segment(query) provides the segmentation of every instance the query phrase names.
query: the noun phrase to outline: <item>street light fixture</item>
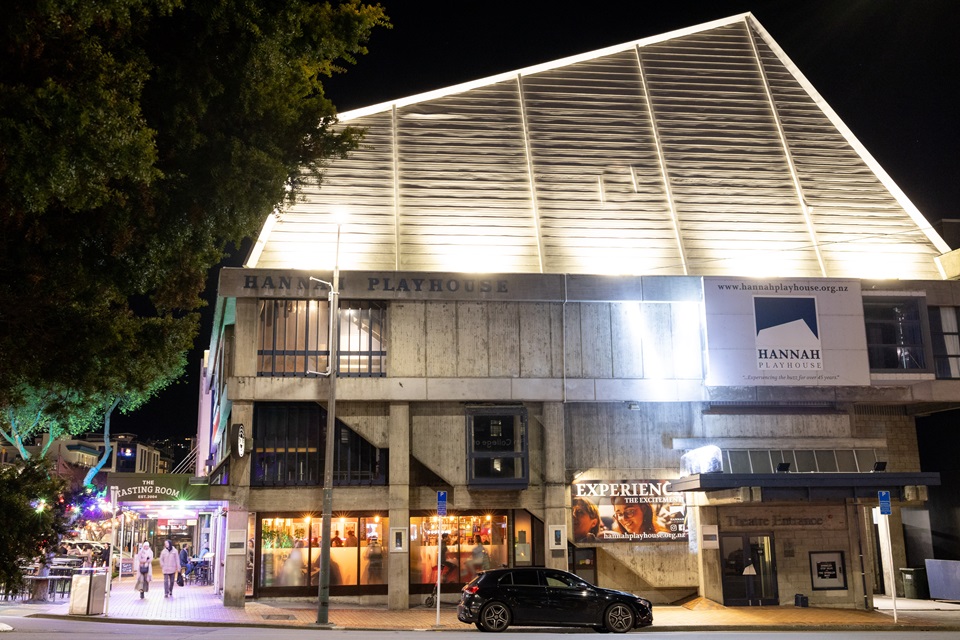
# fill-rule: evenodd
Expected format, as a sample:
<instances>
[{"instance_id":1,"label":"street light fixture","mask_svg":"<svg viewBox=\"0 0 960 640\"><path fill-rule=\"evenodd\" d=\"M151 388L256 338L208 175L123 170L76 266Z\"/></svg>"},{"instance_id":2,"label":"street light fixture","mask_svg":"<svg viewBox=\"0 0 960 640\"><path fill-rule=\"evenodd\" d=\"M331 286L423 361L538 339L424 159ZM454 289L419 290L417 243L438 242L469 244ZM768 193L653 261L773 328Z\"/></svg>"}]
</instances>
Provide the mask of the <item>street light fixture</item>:
<instances>
[{"instance_id":1,"label":"street light fixture","mask_svg":"<svg viewBox=\"0 0 960 640\"><path fill-rule=\"evenodd\" d=\"M327 411L322 502L321 548L318 595L317 624L326 625L329 620L329 604L332 504L333 475L335 444L335 433L336 387L339 364L339 253L342 220L337 219L336 251L332 283L327 283L331 288L328 296L330 317L329 350L329 392Z\"/></svg>"}]
</instances>

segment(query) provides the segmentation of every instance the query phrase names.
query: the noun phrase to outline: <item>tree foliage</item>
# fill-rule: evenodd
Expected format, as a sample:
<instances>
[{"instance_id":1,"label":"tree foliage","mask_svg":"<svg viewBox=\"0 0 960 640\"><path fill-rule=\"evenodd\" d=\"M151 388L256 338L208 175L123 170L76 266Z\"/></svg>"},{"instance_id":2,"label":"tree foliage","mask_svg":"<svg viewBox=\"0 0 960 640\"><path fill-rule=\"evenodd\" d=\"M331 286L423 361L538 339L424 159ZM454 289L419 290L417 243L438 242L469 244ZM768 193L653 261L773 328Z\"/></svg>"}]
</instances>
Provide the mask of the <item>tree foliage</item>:
<instances>
[{"instance_id":1,"label":"tree foliage","mask_svg":"<svg viewBox=\"0 0 960 640\"><path fill-rule=\"evenodd\" d=\"M67 504L64 498L65 487L62 480L50 474L49 464L41 462L25 462L21 464L0 468L0 509L4 522L0 530L0 584L12 587L21 583L22 575L20 568L22 560L36 557L43 551L52 548L66 530L68 521Z\"/></svg>"},{"instance_id":2,"label":"tree foliage","mask_svg":"<svg viewBox=\"0 0 960 640\"><path fill-rule=\"evenodd\" d=\"M110 425L112 414L118 409L125 414L131 413L148 401L182 374L185 366L185 359L182 354L173 371L153 372L153 379L144 383L146 387L131 389L120 397L111 392L83 395L72 389L41 390L34 388L17 389L18 403L0 409L0 438L16 448L23 460L44 458L51 444L58 438L74 436L95 430L102 425L104 446L98 463L87 472L83 485L89 485L111 456ZM43 434L50 434L45 445L35 454L26 448L28 442L42 440Z\"/></svg>"},{"instance_id":3,"label":"tree foliage","mask_svg":"<svg viewBox=\"0 0 960 640\"><path fill-rule=\"evenodd\" d=\"M69 389L55 389L41 390L33 388L17 389L18 404L0 408L0 436L7 443L16 448L22 459L26 460L34 457L43 458L50 445L55 439L80 434L90 430L93 425L97 423L97 407L90 400ZM31 441L35 441L48 433L50 437L45 446L36 457L26 447Z\"/></svg>"},{"instance_id":4,"label":"tree foliage","mask_svg":"<svg viewBox=\"0 0 960 640\"><path fill-rule=\"evenodd\" d=\"M143 392L178 369L196 334L206 272L223 257L224 244L253 234L273 207L293 196L304 172L318 176L328 159L342 156L358 144L360 131L336 127L335 108L323 91L322 80L362 54L374 28L389 25L382 7L349 0L336 4L303 0L219 0L189 3L178 0L9 0L0 23L0 358L0 407L24 408L35 398L72 392L100 406L104 400Z\"/></svg>"}]
</instances>

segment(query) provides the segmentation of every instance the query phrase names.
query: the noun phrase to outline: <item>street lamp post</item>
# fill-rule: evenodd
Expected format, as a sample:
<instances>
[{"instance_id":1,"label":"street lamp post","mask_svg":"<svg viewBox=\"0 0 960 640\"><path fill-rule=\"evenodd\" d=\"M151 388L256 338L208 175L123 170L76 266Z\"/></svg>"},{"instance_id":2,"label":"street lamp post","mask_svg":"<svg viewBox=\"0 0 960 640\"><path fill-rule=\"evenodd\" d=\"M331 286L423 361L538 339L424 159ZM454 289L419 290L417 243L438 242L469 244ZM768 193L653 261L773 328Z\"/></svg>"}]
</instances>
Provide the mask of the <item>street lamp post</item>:
<instances>
[{"instance_id":1,"label":"street lamp post","mask_svg":"<svg viewBox=\"0 0 960 640\"><path fill-rule=\"evenodd\" d=\"M329 624L329 601L333 477L335 443L335 431L336 387L339 364L339 251L341 224L338 222L334 270L329 296L330 329L329 344L329 394L327 408L322 504L321 549L318 594L317 624Z\"/></svg>"}]
</instances>

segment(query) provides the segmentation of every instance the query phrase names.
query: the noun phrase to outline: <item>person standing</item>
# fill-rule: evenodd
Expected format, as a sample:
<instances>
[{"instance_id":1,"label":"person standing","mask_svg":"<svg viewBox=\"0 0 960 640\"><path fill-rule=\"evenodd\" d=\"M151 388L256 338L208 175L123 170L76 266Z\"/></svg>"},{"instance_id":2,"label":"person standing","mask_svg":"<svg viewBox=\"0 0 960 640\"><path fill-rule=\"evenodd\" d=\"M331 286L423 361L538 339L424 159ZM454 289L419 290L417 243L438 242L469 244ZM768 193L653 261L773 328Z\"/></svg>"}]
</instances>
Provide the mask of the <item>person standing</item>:
<instances>
[{"instance_id":1,"label":"person standing","mask_svg":"<svg viewBox=\"0 0 960 640\"><path fill-rule=\"evenodd\" d=\"M159 562L164 581L164 597L172 597L176 574L178 572L180 565L179 555L174 548L171 540L168 539L163 542L163 548L160 553Z\"/></svg>"},{"instance_id":2,"label":"person standing","mask_svg":"<svg viewBox=\"0 0 960 640\"><path fill-rule=\"evenodd\" d=\"M448 559L448 550L449 534L445 532L442 534L438 550L438 571L440 571L442 576L441 581L446 582L450 582L455 580L457 575L457 565Z\"/></svg>"},{"instance_id":3,"label":"person standing","mask_svg":"<svg viewBox=\"0 0 960 640\"><path fill-rule=\"evenodd\" d=\"M144 594L148 592L150 583L152 579L152 563L154 555L148 541L144 541L141 545L136 557L138 564L138 575L135 590L139 590L141 599L144 599Z\"/></svg>"}]
</instances>

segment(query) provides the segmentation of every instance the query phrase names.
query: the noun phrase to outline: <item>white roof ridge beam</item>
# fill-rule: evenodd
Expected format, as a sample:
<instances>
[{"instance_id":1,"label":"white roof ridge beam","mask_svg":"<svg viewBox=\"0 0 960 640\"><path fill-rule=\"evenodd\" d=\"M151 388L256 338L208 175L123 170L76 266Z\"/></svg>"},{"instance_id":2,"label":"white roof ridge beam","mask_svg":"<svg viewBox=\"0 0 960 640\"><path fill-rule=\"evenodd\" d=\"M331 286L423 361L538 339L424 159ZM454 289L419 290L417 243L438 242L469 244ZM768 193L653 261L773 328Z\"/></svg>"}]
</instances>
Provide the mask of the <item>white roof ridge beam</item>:
<instances>
[{"instance_id":1,"label":"white roof ridge beam","mask_svg":"<svg viewBox=\"0 0 960 640\"><path fill-rule=\"evenodd\" d=\"M260 232L243 264L244 268L256 268L260 257L274 227L279 220L280 215L276 210L267 215Z\"/></svg>"},{"instance_id":2,"label":"white roof ridge beam","mask_svg":"<svg viewBox=\"0 0 960 640\"><path fill-rule=\"evenodd\" d=\"M534 163L530 140L524 93L522 83L522 75L516 74L516 81L523 134L524 145L528 174L531 202L532 221L537 241L539 273L544 273L544 251L536 189Z\"/></svg>"},{"instance_id":3,"label":"white roof ridge beam","mask_svg":"<svg viewBox=\"0 0 960 640\"><path fill-rule=\"evenodd\" d=\"M744 16L744 24L764 90L770 108L771 114L786 161L806 227L820 268L821 276L827 277L827 272L820 245L810 212L810 209L807 204L789 143L786 136L783 126L755 40L749 17Z\"/></svg>"},{"instance_id":4,"label":"white roof ridge beam","mask_svg":"<svg viewBox=\"0 0 960 640\"><path fill-rule=\"evenodd\" d=\"M397 109L395 105L391 110L392 116L391 124L392 134L393 193L394 199L395 248L395 270L400 271L401 240L400 185L399 174L400 170L399 163L399 147L398 120Z\"/></svg>"},{"instance_id":5,"label":"white roof ridge beam","mask_svg":"<svg viewBox=\"0 0 960 640\"><path fill-rule=\"evenodd\" d=\"M742 14L742 19L747 20L756 32L779 59L786 69L793 76L827 118L876 176L938 250L944 253L951 251L949 246L931 226L929 222L858 139L840 117L829 105L789 57L751 13Z\"/></svg>"},{"instance_id":6,"label":"white roof ridge beam","mask_svg":"<svg viewBox=\"0 0 960 640\"><path fill-rule=\"evenodd\" d=\"M683 275L689 275L684 243L680 228L678 215L670 183L665 157L663 151L659 132L645 73L643 69L642 56L639 44L635 48L638 71L647 108L647 115L649 119L654 140L662 180L666 197L675 240L677 244L682 267ZM631 163L631 173L635 191L637 189L635 169Z\"/></svg>"},{"instance_id":7,"label":"white roof ridge beam","mask_svg":"<svg viewBox=\"0 0 960 640\"><path fill-rule=\"evenodd\" d=\"M624 43L547 62L517 70L507 72L395 100L343 112L337 116L339 122L345 122L356 118L386 111L394 107L399 108L422 102L460 93L476 88L506 81L511 81L517 76L525 76L551 70L584 61L625 51L637 46L647 46L668 40L740 22L752 14L742 13L736 15Z\"/></svg>"}]
</instances>

